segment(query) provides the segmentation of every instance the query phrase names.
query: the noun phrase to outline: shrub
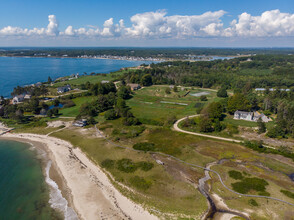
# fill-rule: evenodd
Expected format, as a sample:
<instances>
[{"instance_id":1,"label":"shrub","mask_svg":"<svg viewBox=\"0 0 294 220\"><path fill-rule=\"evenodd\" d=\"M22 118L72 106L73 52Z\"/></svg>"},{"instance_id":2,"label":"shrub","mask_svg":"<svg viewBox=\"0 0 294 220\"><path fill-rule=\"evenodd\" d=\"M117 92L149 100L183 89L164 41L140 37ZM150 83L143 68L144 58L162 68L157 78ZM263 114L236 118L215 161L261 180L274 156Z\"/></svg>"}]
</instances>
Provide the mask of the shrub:
<instances>
[{"instance_id":1,"label":"shrub","mask_svg":"<svg viewBox=\"0 0 294 220\"><path fill-rule=\"evenodd\" d=\"M274 126L273 128L269 129L266 135L271 138L284 138L285 136L285 132L283 128L282 130L282 128L278 126Z\"/></svg>"},{"instance_id":2,"label":"shrub","mask_svg":"<svg viewBox=\"0 0 294 220\"><path fill-rule=\"evenodd\" d=\"M263 192L259 192L258 195L263 196L270 196L270 193L269 193L265 191L261 191Z\"/></svg>"},{"instance_id":3,"label":"shrub","mask_svg":"<svg viewBox=\"0 0 294 220\"><path fill-rule=\"evenodd\" d=\"M71 99L67 99L62 101L63 107L64 108L68 108L76 106L76 105Z\"/></svg>"},{"instance_id":4,"label":"shrub","mask_svg":"<svg viewBox=\"0 0 294 220\"><path fill-rule=\"evenodd\" d=\"M229 96L228 95L226 90L223 86L222 88L218 90L217 95L217 97L221 97L225 98Z\"/></svg>"},{"instance_id":5,"label":"shrub","mask_svg":"<svg viewBox=\"0 0 294 220\"><path fill-rule=\"evenodd\" d=\"M144 126L132 126L128 133L126 134L126 138L131 138L139 136L139 135L145 131L146 127Z\"/></svg>"},{"instance_id":6,"label":"shrub","mask_svg":"<svg viewBox=\"0 0 294 220\"><path fill-rule=\"evenodd\" d=\"M104 115L105 119L108 120L113 120L117 118L118 118L118 116L115 110L113 109L109 109L111 110L106 111Z\"/></svg>"},{"instance_id":7,"label":"shrub","mask_svg":"<svg viewBox=\"0 0 294 220\"><path fill-rule=\"evenodd\" d=\"M155 145L153 143L143 142L141 143L137 143L133 145L133 149L139 150L147 152L148 151L154 151L155 149Z\"/></svg>"},{"instance_id":8,"label":"shrub","mask_svg":"<svg viewBox=\"0 0 294 220\"><path fill-rule=\"evenodd\" d=\"M262 141L244 141L243 145L244 144L247 147L251 149L255 150L259 152L265 152L266 150L266 148L264 148L263 143Z\"/></svg>"},{"instance_id":9,"label":"shrub","mask_svg":"<svg viewBox=\"0 0 294 220\"><path fill-rule=\"evenodd\" d=\"M136 125L140 124L139 120L137 118L133 117L125 117L124 119L123 117L122 123L126 126Z\"/></svg>"},{"instance_id":10,"label":"shrub","mask_svg":"<svg viewBox=\"0 0 294 220\"><path fill-rule=\"evenodd\" d=\"M136 165L132 160L124 158L125 159L118 160L116 164L117 164L117 169L124 172L128 173L132 173L136 171L137 170L137 166Z\"/></svg>"},{"instance_id":11,"label":"shrub","mask_svg":"<svg viewBox=\"0 0 294 220\"><path fill-rule=\"evenodd\" d=\"M242 180L243 178L243 176L241 172L233 170L230 170L228 173L230 177L236 180Z\"/></svg>"},{"instance_id":12,"label":"shrub","mask_svg":"<svg viewBox=\"0 0 294 220\"><path fill-rule=\"evenodd\" d=\"M208 100L207 97L208 96L202 95L200 97L201 102L202 101L207 101Z\"/></svg>"},{"instance_id":13,"label":"shrub","mask_svg":"<svg viewBox=\"0 0 294 220\"><path fill-rule=\"evenodd\" d=\"M104 168L108 168L106 169L113 168L114 167L115 161L110 159L105 159L105 160L101 162L101 166Z\"/></svg>"},{"instance_id":14,"label":"shrub","mask_svg":"<svg viewBox=\"0 0 294 220\"><path fill-rule=\"evenodd\" d=\"M138 189L145 191L145 190L149 189L151 185L151 181L148 181L143 178L138 176L135 176L130 179L130 183Z\"/></svg>"},{"instance_id":15,"label":"shrub","mask_svg":"<svg viewBox=\"0 0 294 220\"><path fill-rule=\"evenodd\" d=\"M154 164L150 162L140 161L142 162L138 162L137 165L140 169L144 171L148 171L152 169L154 166Z\"/></svg>"},{"instance_id":16,"label":"shrub","mask_svg":"<svg viewBox=\"0 0 294 220\"><path fill-rule=\"evenodd\" d=\"M290 198L294 199L294 193L291 192L286 190L280 190L281 193L282 191L282 193Z\"/></svg>"},{"instance_id":17,"label":"shrub","mask_svg":"<svg viewBox=\"0 0 294 220\"><path fill-rule=\"evenodd\" d=\"M230 124L227 124L226 127L229 135L238 134L239 133L238 126Z\"/></svg>"},{"instance_id":18,"label":"shrub","mask_svg":"<svg viewBox=\"0 0 294 220\"><path fill-rule=\"evenodd\" d=\"M240 193L246 194L247 193L251 190L254 190L260 192L265 192L266 187L268 184L268 182L266 180L254 177L252 178L244 178L242 181L234 183L231 184L234 190Z\"/></svg>"},{"instance_id":19,"label":"shrub","mask_svg":"<svg viewBox=\"0 0 294 220\"><path fill-rule=\"evenodd\" d=\"M254 206L258 206L258 203L253 199L251 199L248 201L249 205Z\"/></svg>"},{"instance_id":20,"label":"shrub","mask_svg":"<svg viewBox=\"0 0 294 220\"><path fill-rule=\"evenodd\" d=\"M176 116L174 115L169 115L166 120L166 123L164 124L169 125L173 125L177 120Z\"/></svg>"},{"instance_id":21,"label":"shrub","mask_svg":"<svg viewBox=\"0 0 294 220\"><path fill-rule=\"evenodd\" d=\"M165 89L165 93L167 94L171 94L171 89L169 87Z\"/></svg>"}]
</instances>

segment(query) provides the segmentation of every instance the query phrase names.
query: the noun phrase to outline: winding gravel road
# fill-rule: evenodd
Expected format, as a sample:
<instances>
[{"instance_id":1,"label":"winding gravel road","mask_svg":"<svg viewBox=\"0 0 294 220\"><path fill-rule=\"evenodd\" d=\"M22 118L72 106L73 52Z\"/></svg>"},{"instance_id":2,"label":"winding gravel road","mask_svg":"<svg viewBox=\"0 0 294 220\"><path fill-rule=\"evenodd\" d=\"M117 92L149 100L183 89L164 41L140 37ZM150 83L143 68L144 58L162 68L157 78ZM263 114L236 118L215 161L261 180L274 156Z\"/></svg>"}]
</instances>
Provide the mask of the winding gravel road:
<instances>
[{"instance_id":1,"label":"winding gravel road","mask_svg":"<svg viewBox=\"0 0 294 220\"><path fill-rule=\"evenodd\" d=\"M225 184L222 179L220 174L218 172L208 168L194 164L184 161L174 156L159 152L154 152L150 151L147 153L160 155L171 158L182 163L195 167L211 172L215 173L219 179L224 188L231 192L240 196L257 198L261 198L273 200L277 201L290 205L294 207L294 204L277 198L266 196L256 195L252 195L239 193L231 189L227 186ZM120 145L115 143L104 136L99 130L95 124L95 128L98 134L108 142L114 146L121 148L130 150L138 152L144 152L146 151L137 150L132 148L126 147ZM177 125L180 121L186 119L184 118L179 120L175 123L174 128L175 126L177 127ZM207 136L211 136L209 135L200 134L202 135L200 136L204 135L204 137ZM182 132L182 130L181 129L178 128L180 130L176 130ZM189 117L194 117L199 116L197 115L195 116L191 116ZM183 130L185 134L186 133L188 132ZM233 140L236 142L234 139L230 139ZM230 140L226 138L224 139ZM224 140L223 139L219 139L222 140Z\"/></svg>"}]
</instances>

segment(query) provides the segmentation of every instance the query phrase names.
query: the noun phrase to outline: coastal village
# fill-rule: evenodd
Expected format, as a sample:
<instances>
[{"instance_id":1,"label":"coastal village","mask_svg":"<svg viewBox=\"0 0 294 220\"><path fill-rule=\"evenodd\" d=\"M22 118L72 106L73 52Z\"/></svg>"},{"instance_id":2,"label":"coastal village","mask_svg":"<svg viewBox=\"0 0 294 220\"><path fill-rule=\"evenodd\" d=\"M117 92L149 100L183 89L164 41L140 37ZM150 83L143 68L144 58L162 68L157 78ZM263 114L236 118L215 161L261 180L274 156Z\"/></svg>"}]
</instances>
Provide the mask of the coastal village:
<instances>
[{"instance_id":1,"label":"coastal village","mask_svg":"<svg viewBox=\"0 0 294 220\"><path fill-rule=\"evenodd\" d=\"M62 169L64 181L72 183L73 204L79 204L81 208L77 214L86 219L94 219L101 207L93 204L93 213L86 205L102 199L107 205L103 209L103 216L123 216L122 212L115 204L122 208L121 199L135 210L131 200L122 194L126 189L136 201L140 201L142 195L149 197L151 202L144 208L139 204L134 212L127 208L122 209L130 216L139 216L144 219L168 218L171 214L163 210L176 207L165 194L175 193L175 199L179 204L184 203L176 216L191 216L195 218L205 215L210 206L205 205L207 198L211 199L212 204L230 213L243 204L244 210L234 212L236 216L249 217L245 209L255 210L261 206L253 207L246 196L236 203L222 199L241 193L245 194L254 193L254 201L264 206L267 201L276 212L283 212L289 209L287 204L292 200L277 188L277 181L283 180L283 190L287 191L292 179L279 172L274 173L256 163L256 158L269 166L272 162L263 157L264 152L273 152L270 157L278 164L289 163L289 168L282 168L289 174L292 162L279 159L283 156L290 160L291 155L280 149L292 149L294 142L292 138L274 137L270 136L275 127L278 115L259 106L250 105L243 94L223 87L206 88L175 83L160 84L152 83L157 79L146 71L153 71L151 66L143 66L124 68L111 74L74 74L53 80L48 76L48 81L27 86L15 88L10 98L1 97L0 104L0 136L6 138L26 139L45 144L56 159L55 163ZM263 184L264 189L256 192L255 188L245 192L234 186L234 175L248 176L239 181L255 180L258 186ZM291 94L292 89L268 88L251 88L250 92L261 100L268 94L281 93L285 96ZM223 184L217 187L231 187L233 192L225 190L215 192L207 181L210 177L213 184ZM152 203L158 201L159 194L162 207L160 213L151 211L155 208ZM281 198L282 202L279 208L273 205L276 197ZM208 170L212 168L221 178L210 176ZM183 158L189 158L192 168L184 162ZM262 176L257 173L255 168L263 169ZM267 211L263 209L263 216L271 216ZM109 181L113 181L120 186L115 188ZM182 193L191 198L198 199L183 199ZM116 194L111 193L104 186L111 188ZM91 193L93 197L83 197L82 195ZM84 155L93 155L91 160ZM73 212L73 219L78 217ZM84 189L78 188L81 183ZM93 165L94 160L99 166ZM187 211L194 214L186 215ZM166 68L172 68L170 63ZM268 200L263 199L264 194ZM276 179L272 179L273 174ZM267 105L271 104L268 100Z\"/></svg>"}]
</instances>

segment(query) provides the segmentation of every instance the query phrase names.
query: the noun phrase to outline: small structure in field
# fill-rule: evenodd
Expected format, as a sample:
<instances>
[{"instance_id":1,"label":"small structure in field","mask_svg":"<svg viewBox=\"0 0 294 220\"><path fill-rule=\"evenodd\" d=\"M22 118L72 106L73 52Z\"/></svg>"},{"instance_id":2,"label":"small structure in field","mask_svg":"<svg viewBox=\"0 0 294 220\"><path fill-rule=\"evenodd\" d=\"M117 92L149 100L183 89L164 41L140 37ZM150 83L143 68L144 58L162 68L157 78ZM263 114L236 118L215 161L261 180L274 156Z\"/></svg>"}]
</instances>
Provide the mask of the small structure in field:
<instances>
[{"instance_id":1,"label":"small structure in field","mask_svg":"<svg viewBox=\"0 0 294 220\"><path fill-rule=\"evenodd\" d=\"M67 86L58 87L57 90L58 93L63 93L67 92L71 90L71 86L69 85L65 85Z\"/></svg>"},{"instance_id":2,"label":"small structure in field","mask_svg":"<svg viewBox=\"0 0 294 220\"><path fill-rule=\"evenodd\" d=\"M87 120L85 119L79 119L81 120L77 120L73 122L73 126L79 127L83 127L87 125Z\"/></svg>"},{"instance_id":3,"label":"small structure in field","mask_svg":"<svg viewBox=\"0 0 294 220\"><path fill-rule=\"evenodd\" d=\"M103 80L102 79L101 84L105 84L110 82L111 81Z\"/></svg>"},{"instance_id":4,"label":"small structure in field","mask_svg":"<svg viewBox=\"0 0 294 220\"><path fill-rule=\"evenodd\" d=\"M237 111L234 114L234 119L237 120L244 120L256 122L260 119L264 122L268 122L273 120L262 113L256 112L258 111L253 112Z\"/></svg>"},{"instance_id":5,"label":"small structure in field","mask_svg":"<svg viewBox=\"0 0 294 220\"><path fill-rule=\"evenodd\" d=\"M130 83L128 83L127 86L131 86L130 87L132 91L138 90L142 87L138 84Z\"/></svg>"},{"instance_id":6,"label":"small structure in field","mask_svg":"<svg viewBox=\"0 0 294 220\"><path fill-rule=\"evenodd\" d=\"M157 163L160 165L164 165L164 161L163 163L162 161L157 159L156 162Z\"/></svg>"},{"instance_id":7,"label":"small structure in field","mask_svg":"<svg viewBox=\"0 0 294 220\"><path fill-rule=\"evenodd\" d=\"M30 100L31 99L31 95L30 94L26 94L24 97L24 99Z\"/></svg>"}]
</instances>

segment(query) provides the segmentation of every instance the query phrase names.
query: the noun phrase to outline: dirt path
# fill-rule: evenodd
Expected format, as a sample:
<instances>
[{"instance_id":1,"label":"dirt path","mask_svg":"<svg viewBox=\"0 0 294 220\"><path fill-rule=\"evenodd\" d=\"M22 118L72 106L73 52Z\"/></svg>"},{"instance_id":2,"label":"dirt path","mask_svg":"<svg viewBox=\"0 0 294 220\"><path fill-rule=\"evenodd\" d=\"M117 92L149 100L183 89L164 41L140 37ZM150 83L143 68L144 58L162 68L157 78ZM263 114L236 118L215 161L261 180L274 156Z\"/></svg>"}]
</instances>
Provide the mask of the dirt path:
<instances>
[{"instance_id":1,"label":"dirt path","mask_svg":"<svg viewBox=\"0 0 294 220\"><path fill-rule=\"evenodd\" d=\"M218 137L216 136L208 135L200 133L187 131L182 129L178 127L179 123L183 121L188 117L188 118L192 118L200 116L199 114L196 115L188 116L178 120L179 121L176 121L173 127L174 129L175 130L180 132L189 134L194 135L216 139L226 141L238 143L240 143L243 141L234 139L228 138Z\"/></svg>"},{"instance_id":2,"label":"dirt path","mask_svg":"<svg viewBox=\"0 0 294 220\"><path fill-rule=\"evenodd\" d=\"M175 122L173 127L174 129L175 130L180 132L189 134L204 137L225 141L237 143L241 143L244 141L240 140L231 138L217 137L219 136L208 135L196 132L192 132L184 130L178 127L179 123L183 121L187 118L192 118L201 116L198 113L197 115L193 115L182 118ZM275 149L274 147L266 145L262 145L267 148Z\"/></svg>"}]
</instances>

